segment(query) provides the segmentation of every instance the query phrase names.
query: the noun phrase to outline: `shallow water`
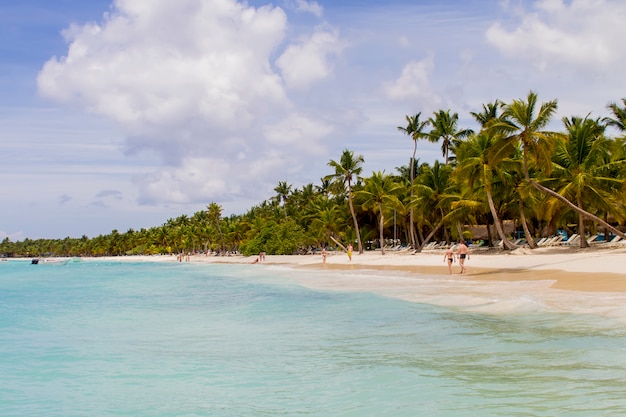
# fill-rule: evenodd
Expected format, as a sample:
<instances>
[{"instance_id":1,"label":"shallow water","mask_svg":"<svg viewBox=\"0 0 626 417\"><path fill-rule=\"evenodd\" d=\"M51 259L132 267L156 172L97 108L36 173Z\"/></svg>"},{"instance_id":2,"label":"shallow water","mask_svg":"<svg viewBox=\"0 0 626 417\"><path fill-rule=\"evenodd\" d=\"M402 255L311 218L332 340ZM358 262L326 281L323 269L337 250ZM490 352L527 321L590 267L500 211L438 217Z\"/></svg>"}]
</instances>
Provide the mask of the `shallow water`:
<instances>
[{"instance_id":1,"label":"shallow water","mask_svg":"<svg viewBox=\"0 0 626 417\"><path fill-rule=\"evenodd\" d=\"M305 271L247 265L213 265L83 262L62 266L37 266L11 261L0 266L0 416L399 416L556 416L622 416L626 414L626 327L621 322L589 311L579 314L546 308L543 300L478 295L471 301L428 277L418 277L427 300L433 301L439 284L438 306L420 302L407 302L366 292L343 292L306 288L295 281L339 280L346 272ZM369 274L361 272L348 279L367 280Z\"/></svg>"}]
</instances>

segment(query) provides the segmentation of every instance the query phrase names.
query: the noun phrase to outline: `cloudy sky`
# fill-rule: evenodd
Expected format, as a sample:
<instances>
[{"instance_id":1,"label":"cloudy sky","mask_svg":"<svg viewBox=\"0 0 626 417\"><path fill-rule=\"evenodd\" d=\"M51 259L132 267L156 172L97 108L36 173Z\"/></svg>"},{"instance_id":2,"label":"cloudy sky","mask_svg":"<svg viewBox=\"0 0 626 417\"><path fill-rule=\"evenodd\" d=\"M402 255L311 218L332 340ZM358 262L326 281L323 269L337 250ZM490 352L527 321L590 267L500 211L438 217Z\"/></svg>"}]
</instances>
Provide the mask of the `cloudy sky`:
<instances>
[{"instance_id":1,"label":"cloudy sky","mask_svg":"<svg viewBox=\"0 0 626 417\"><path fill-rule=\"evenodd\" d=\"M299 187L331 173L326 163L347 148L365 156L364 174L379 170L390 172L409 161L413 142L397 130L407 114L431 115L434 110L447 109L459 113L462 127L475 127L468 113L497 98L505 101L525 97L532 88L542 100L559 99L559 116L581 115L607 116L606 104L626 96L626 47L626 3L622 0L324 0L250 0L8 0L0 3L0 239L55 238L89 236L161 225L171 218L201 210L214 200L223 206L226 214L245 212L249 207L275 195L273 188L282 180ZM442 160L438 146L420 143L417 150L421 161Z\"/></svg>"}]
</instances>

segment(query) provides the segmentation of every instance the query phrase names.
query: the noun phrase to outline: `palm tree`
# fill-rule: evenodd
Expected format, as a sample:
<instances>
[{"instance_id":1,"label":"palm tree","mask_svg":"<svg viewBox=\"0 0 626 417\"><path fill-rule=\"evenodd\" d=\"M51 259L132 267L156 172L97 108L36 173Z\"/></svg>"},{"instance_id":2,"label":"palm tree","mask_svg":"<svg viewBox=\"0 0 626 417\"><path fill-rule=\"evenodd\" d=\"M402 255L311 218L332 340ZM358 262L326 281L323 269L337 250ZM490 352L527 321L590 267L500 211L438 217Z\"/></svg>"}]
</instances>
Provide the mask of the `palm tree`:
<instances>
[{"instance_id":1,"label":"palm tree","mask_svg":"<svg viewBox=\"0 0 626 417\"><path fill-rule=\"evenodd\" d=\"M429 124L429 121L420 121L421 112L413 116L406 115L407 125L406 127L398 127L398 129L412 138L414 145L413 153L410 162L410 196L412 199L415 173L415 158L417 147L417 140L428 138L428 133L424 132L425 127ZM409 213L409 234L412 247L415 248L417 243L414 220L414 209L411 205Z\"/></svg>"},{"instance_id":2,"label":"palm tree","mask_svg":"<svg viewBox=\"0 0 626 417\"><path fill-rule=\"evenodd\" d=\"M362 204L364 208L369 209L378 214L379 235L381 250L381 254L385 255L384 246L384 229L385 209L388 207L397 207L400 203L396 194L400 190L401 185L395 182L392 176L379 171L373 173L371 177L365 179L364 189L356 194L363 200Z\"/></svg>"},{"instance_id":3,"label":"palm tree","mask_svg":"<svg viewBox=\"0 0 626 417\"><path fill-rule=\"evenodd\" d=\"M449 211L448 202L450 202L449 193L452 182L452 166L435 161L432 167L426 164L422 165L414 187L414 199L409 203L420 209L422 216L418 216L423 224L429 222L433 226L429 234L425 237L417 248L418 253L422 250L423 245L427 244L437 231L444 223L446 219L445 217Z\"/></svg>"},{"instance_id":4,"label":"palm tree","mask_svg":"<svg viewBox=\"0 0 626 417\"><path fill-rule=\"evenodd\" d=\"M509 241L504 231L493 199L492 186L495 176L506 182L507 172L505 168L510 167L515 163L509 158L513 151L513 147L510 141L505 141L500 137L481 133L472 136L458 148L458 164L457 171L458 177L466 181L470 189L475 188L476 182L480 182L486 194L489 206L497 232L505 247L510 250L516 249L516 245Z\"/></svg>"},{"instance_id":5,"label":"palm tree","mask_svg":"<svg viewBox=\"0 0 626 417\"><path fill-rule=\"evenodd\" d=\"M607 107L612 113L614 117L606 117L602 119L608 126L614 127L621 132L626 132L626 98L622 98L623 107L620 107L620 105L614 102L609 104Z\"/></svg>"},{"instance_id":6,"label":"palm tree","mask_svg":"<svg viewBox=\"0 0 626 417\"><path fill-rule=\"evenodd\" d=\"M553 159L554 177L551 181L559 184L557 192L567 198L574 201L581 210L585 202L591 202L599 209L609 212L617 213L621 201L616 200L614 191L621 188L623 180L606 175L610 170L612 163L609 154L609 141L604 137L605 127L598 119L574 117L570 118L562 118L568 135L558 142ZM579 211L578 216L578 230L582 249L588 246L585 237L584 216Z\"/></svg>"},{"instance_id":7,"label":"palm tree","mask_svg":"<svg viewBox=\"0 0 626 417\"><path fill-rule=\"evenodd\" d=\"M284 211L285 218L287 218L287 210L286 206L288 197L291 191L292 185L287 183L286 181L280 181L274 191L278 193L276 197L279 202L282 202Z\"/></svg>"},{"instance_id":8,"label":"palm tree","mask_svg":"<svg viewBox=\"0 0 626 417\"><path fill-rule=\"evenodd\" d=\"M454 150L458 144L459 140L470 135L473 132L469 129L463 129L459 130L457 126L459 117L457 113L450 114L450 110L440 110L434 113L434 117L429 118L429 122L432 126L432 129L429 134L429 140L432 142L438 142L441 138L442 142L441 148L442 154L445 158L445 164L449 164L449 152Z\"/></svg>"},{"instance_id":9,"label":"palm tree","mask_svg":"<svg viewBox=\"0 0 626 417\"><path fill-rule=\"evenodd\" d=\"M531 91L526 100L516 100L505 106L502 117L494 120L488 126L489 130L506 136L508 140L521 144L522 148L523 168L525 178L534 188L555 198L576 212L604 226L626 240L626 235L603 220L579 207L560 194L542 185L530 177L529 170L529 161L532 157L533 162L548 175L550 175L552 150L558 135L553 132L543 130L549 123L557 108L557 100L541 104L538 111L536 110L537 102L537 94Z\"/></svg>"},{"instance_id":10,"label":"palm tree","mask_svg":"<svg viewBox=\"0 0 626 417\"><path fill-rule=\"evenodd\" d=\"M473 118L480 124L481 128L485 128L491 121L500 117L500 110L504 104L500 100L496 99L494 102L482 105L483 111L478 113L474 112L470 112Z\"/></svg>"},{"instance_id":11,"label":"palm tree","mask_svg":"<svg viewBox=\"0 0 626 417\"><path fill-rule=\"evenodd\" d=\"M337 205L326 197L319 197L314 204L314 211L311 215L311 229L318 232L316 233L325 241L322 243L328 243L328 241L333 236L339 234L339 229L342 225L343 220L338 205Z\"/></svg>"},{"instance_id":12,"label":"palm tree","mask_svg":"<svg viewBox=\"0 0 626 417\"><path fill-rule=\"evenodd\" d=\"M475 112L469 112L472 116L481 126L481 131L488 130L489 125L499 118L501 116L500 111L503 107L504 103L497 99L495 101L482 106L483 108L482 112L477 113ZM526 220L524 199L522 196L523 187L516 186L517 197L520 219L528 245L532 248L536 248L535 242L529 230L527 220Z\"/></svg>"},{"instance_id":13,"label":"palm tree","mask_svg":"<svg viewBox=\"0 0 626 417\"><path fill-rule=\"evenodd\" d=\"M359 254L363 254L363 247L360 234L359 227L353 204L353 192L352 185L354 181L359 179L362 171L362 164L364 163L364 159L362 155L355 156L353 151L345 149L342 154L339 162L332 160L327 165L335 169L335 173L328 176L325 178L333 180L336 184L347 187L347 191L349 206L353 221L356 235Z\"/></svg>"},{"instance_id":14,"label":"palm tree","mask_svg":"<svg viewBox=\"0 0 626 417\"><path fill-rule=\"evenodd\" d=\"M221 228L221 224L222 208L218 203L212 202L207 208L207 215L209 222L215 226L218 230L220 236L221 242L221 249L223 253L225 250L224 237Z\"/></svg>"}]
</instances>

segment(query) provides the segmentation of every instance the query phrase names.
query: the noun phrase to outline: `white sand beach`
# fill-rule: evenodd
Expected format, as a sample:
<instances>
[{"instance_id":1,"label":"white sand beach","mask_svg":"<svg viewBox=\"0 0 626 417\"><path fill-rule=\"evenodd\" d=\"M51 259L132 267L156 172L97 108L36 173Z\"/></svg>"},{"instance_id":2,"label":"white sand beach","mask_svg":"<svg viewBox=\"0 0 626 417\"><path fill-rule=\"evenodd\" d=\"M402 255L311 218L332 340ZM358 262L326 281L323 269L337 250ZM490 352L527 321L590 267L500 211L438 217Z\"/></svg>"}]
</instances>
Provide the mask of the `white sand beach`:
<instances>
[{"instance_id":1,"label":"white sand beach","mask_svg":"<svg viewBox=\"0 0 626 417\"><path fill-rule=\"evenodd\" d=\"M626 292L626 245L614 245L606 244L584 249L572 247L554 247L534 249L522 248L510 252L498 250L470 249L470 257L466 262L467 274L461 275L457 260L453 265L453 277L468 280L493 281L519 281L548 280L553 281L549 288L594 292ZM385 256L379 251L368 251L360 255L356 253L350 261L344 252L329 252L326 263L323 265L321 254L287 256L269 255L257 265L279 265L303 268L338 270L353 270L366 269L391 272L418 272L436 275L449 276L447 265L444 260L444 250L413 253L398 251L386 251ZM225 256L208 256L200 254L191 256L189 261L195 263L220 263L253 264L258 257L237 255ZM154 261L176 262L176 256L138 256L109 258L113 260Z\"/></svg>"}]
</instances>

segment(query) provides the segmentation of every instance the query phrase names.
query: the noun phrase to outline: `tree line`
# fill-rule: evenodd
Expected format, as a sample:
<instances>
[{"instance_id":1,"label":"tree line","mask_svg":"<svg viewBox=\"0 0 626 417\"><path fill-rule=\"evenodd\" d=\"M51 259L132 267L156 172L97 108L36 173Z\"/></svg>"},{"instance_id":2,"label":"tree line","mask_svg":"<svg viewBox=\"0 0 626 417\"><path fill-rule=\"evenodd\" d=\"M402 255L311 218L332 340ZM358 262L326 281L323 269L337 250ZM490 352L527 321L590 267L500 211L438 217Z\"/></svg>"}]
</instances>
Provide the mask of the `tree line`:
<instances>
[{"instance_id":1,"label":"tree line","mask_svg":"<svg viewBox=\"0 0 626 417\"><path fill-rule=\"evenodd\" d=\"M426 119L421 113L406 116L398 131L413 141L412 152L407 165L396 167L394 172L379 171L363 177L364 157L346 148L338 159L328 161L329 173L316 184L311 183L298 188L282 180L274 189L276 195L252 207L244 214L223 216L221 204L212 202L203 210L168 220L165 224L141 230L114 231L92 238L38 239L13 242L6 237L0 245L0 253L6 256L104 256L201 252L256 254L263 251L269 254L305 253L317 248L355 243L359 253L379 246L384 254L385 245L402 245L419 252L433 240L449 242L473 238L471 225L487 225L487 245L500 240L504 249L514 250L520 242L505 232L504 222L511 221L524 237L523 244L535 249L537 237L554 235L560 229L583 236L599 233L623 237L626 208L624 204L626 155L626 99L608 105L609 117L574 116L563 117L560 131L548 131L557 110L557 100L540 103L537 94L531 91L525 98L505 103L499 100L483 105L480 111L470 113L481 128L477 131L460 127L458 114L447 110L439 110ZM443 162L421 163L417 156L421 140L440 144ZM581 238L580 247L587 247L587 239Z\"/></svg>"}]
</instances>

